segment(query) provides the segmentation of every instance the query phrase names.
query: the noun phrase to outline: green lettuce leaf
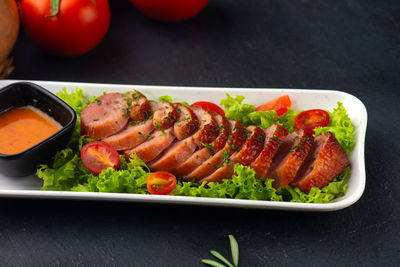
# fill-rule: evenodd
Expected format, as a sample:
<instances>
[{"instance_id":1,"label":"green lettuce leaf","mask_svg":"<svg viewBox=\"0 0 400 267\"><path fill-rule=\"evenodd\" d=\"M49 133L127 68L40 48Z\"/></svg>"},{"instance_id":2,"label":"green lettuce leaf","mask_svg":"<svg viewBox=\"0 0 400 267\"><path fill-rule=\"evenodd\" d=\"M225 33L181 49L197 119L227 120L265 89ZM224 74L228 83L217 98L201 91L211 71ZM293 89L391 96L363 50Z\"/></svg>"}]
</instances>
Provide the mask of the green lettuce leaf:
<instances>
[{"instance_id":1,"label":"green lettuce leaf","mask_svg":"<svg viewBox=\"0 0 400 267\"><path fill-rule=\"evenodd\" d=\"M278 201L283 200L281 196L277 194L277 190L272 187L273 180L265 180L255 178L255 171L251 168L237 163L234 167L235 173L231 179L225 179L220 183L211 182L207 184L205 182L200 185L194 182L181 182L179 191L174 194L188 196L203 197L228 198L262 200L273 200Z\"/></svg>"},{"instance_id":2,"label":"green lettuce leaf","mask_svg":"<svg viewBox=\"0 0 400 267\"><path fill-rule=\"evenodd\" d=\"M346 168L340 175L327 185L321 189L313 187L308 194L303 192L297 187L286 186L283 190L288 192L291 197L288 201L294 202L317 203L328 203L333 199L342 196L346 193L348 187L347 180L350 176L351 172L350 168Z\"/></svg>"},{"instance_id":3,"label":"green lettuce leaf","mask_svg":"<svg viewBox=\"0 0 400 267\"><path fill-rule=\"evenodd\" d=\"M167 95L163 96L159 97L159 98L158 100L162 102L167 102L171 103L173 102L173 98L170 96Z\"/></svg>"},{"instance_id":4,"label":"green lettuce leaf","mask_svg":"<svg viewBox=\"0 0 400 267\"><path fill-rule=\"evenodd\" d=\"M276 123L276 122L278 118L277 114L275 110L272 110L268 111L255 111L248 114L249 122L249 124L258 126L259 127L263 129L265 129Z\"/></svg>"},{"instance_id":5,"label":"green lettuce leaf","mask_svg":"<svg viewBox=\"0 0 400 267\"><path fill-rule=\"evenodd\" d=\"M290 133L297 130L294 123L296 116L302 112L303 111L294 111L293 109L289 108L288 108L287 112L279 117L277 122L276 123L280 125L289 131Z\"/></svg>"},{"instance_id":6,"label":"green lettuce leaf","mask_svg":"<svg viewBox=\"0 0 400 267\"><path fill-rule=\"evenodd\" d=\"M233 98L228 94L226 94L227 98L221 100L220 105L224 106L225 110L225 114L227 118L232 119L238 120L246 126L251 124L251 121L249 117L248 118L249 113L250 113L254 112L256 107L252 105L242 103L245 98L244 96L238 95L237 94L235 98Z\"/></svg>"},{"instance_id":7,"label":"green lettuce leaf","mask_svg":"<svg viewBox=\"0 0 400 267\"><path fill-rule=\"evenodd\" d=\"M338 102L338 107L333 110L333 112L329 112L330 116L330 123L328 127L320 127L315 129L315 135L321 135L327 132L331 132L336 138L340 144L348 155L355 146L355 139L353 134L354 128L348 115L346 110L341 102Z\"/></svg>"}]
</instances>

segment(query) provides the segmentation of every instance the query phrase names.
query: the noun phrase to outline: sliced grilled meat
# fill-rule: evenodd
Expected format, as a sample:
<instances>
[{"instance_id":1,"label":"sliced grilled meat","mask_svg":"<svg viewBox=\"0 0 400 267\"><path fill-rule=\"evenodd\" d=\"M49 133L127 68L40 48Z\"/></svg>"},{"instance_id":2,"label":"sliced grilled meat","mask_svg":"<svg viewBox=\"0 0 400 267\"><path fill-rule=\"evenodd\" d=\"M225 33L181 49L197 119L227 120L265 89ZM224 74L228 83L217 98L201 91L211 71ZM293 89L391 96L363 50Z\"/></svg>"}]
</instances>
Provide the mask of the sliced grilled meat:
<instances>
[{"instance_id":1,"label":"sliced grilled meat","mask_svg":"<svg viewBox=\"0 0 400 267\"><path fill-rule=\"evenodd\" d=\"M154 110L153 119L153 124L155 128L155 129L159 130L163 129L167 129L173 126L175 121L178 117L178 113L171 103L167 102L156 102L157 104L155 112ZM150 105L152 105L152 109L154 109L155 105L154 103Z\"/></svg>"},{"instance_id":2,"label":"sliced grilled meat","mask_svg":"<svg viewBox=\"0 0 400 267\"><path fill-rule=\"evenodd\" d=\"M247 138L243 145L239 151L234 153L230 158L233 161L247 166L248 165L255 160L263 148L264 143L265 135L264 131L260 128L256 126L248 126L246 129Z\"/></svg>"},{"instance_id":3,"label":"sliced grilled meat","mask_svg":"<svg viewBox=\"0 0 400 267\"><path fill-rule=\"evenodd\" d=\"M190 107L198 119L199 125L199 130L193 135L195 142L199 148L205 147L204 146L204 144L209 144L213 141L215 140L218 135L218 126L216 122L210 113L204 109L198 106L196 106Z\"/></svg>"},{"instance_id":4,"label":"sliced grilled meat","mask_svg":"<svg viewBox=\"0 0 400 267\"><path fill-rule=\"evenodd\" d=\"M249 166L254 169L258 178L266 178L267 171L268 171L274 158L280 147L284 139L288 134L287 130L282 127L278 125L273 125L268 128L264 130L266 136L263 149L256 159Z\"/></svg>"},{"instance_id":5,"label":"sliced grilled meat","mask_svg":"<svg viewBox=\"0 0 400 267\"><path fill-rule=\"evenodd\" d=\"M228 137L231 131L230 130L230 126L228 120L223 116L217 113L213 112L211 114L216 122L219 130L218 131L218 135L214 141L210 144L213 151L215 153L222 149L225 145L228 139Z\"/></svg>"},{"instance_id":6,"label":"sliced grilled meat","mask_svg":"<svg viewBox=\"0 0 400 267\"><path fill-rule=\"evenodd\" d=\"M174 134L177 138L178 140L182 140L194 134L198 129L198 125L199 123L197 118L193 111L189 108L179 103L174 103L173 106L176 110L178 113L178 118L174 125Z\"/></svg>"},{"instance_id":7,"label":"sliced grilled meat","mask_svg":"<svg viewBox=\"0 0 400 267\"><path fill-rule=\"evenodd\" d=\"M299 132L296 132L288 136L284 142L284 143L288 144L293 143L288 151L287 146L283 146L284 151L279 152L284 156L282 160L280 157L276 158L277 162L270 169L267 174L267 178L271 178L275 179L273 186L277 188L278 187L284 187L294 180L301 166L305 160L312 149L314 144L312 136L301 129Z\"/></svg>"},{"instance_id":8,"label":"sliced grilled meat","mask_svg":"<svg viewBox=\"0 0 400 267\"><path fill-rule=\"evenodd\" d=\"M218 152L213 156L204 162L197 168L190 173L184 177L188 180L190 180L195 179L200 180L208 176L214 172L220 167L221 167L224 162L223 156L225 155L228 150L226 147Z\"/></svg>"},{"instance_id":9,"label":"sliced grilled meat","mask_svg":"<svg viewBox=\"0 0 400 267\"><path fill-rule=\"evenodd\" d=\"M247 136L247 133L245 127L239 122L238 121L229 119L228 121L230 126L230 131L231 133L228 137L228 142L227 142L230 155L234 153L234 152L238 152L246 140Z\"/></svg>"},{"instance_id":10,"label":"sliced grilled meat","mask_svg":"<svg viewBox=\"0 0 400 267\"><path fill-rule=\"evenodd\" d=\"M127 108L128 107L123 95L119 93L110 93L101 96L95 101L86 106L82 111L81 116L81 133L88 136L90 138L97 140L110 136L122 130L126 126L128 121Z\"/></svg>"},{"instance_id":11,"label":"sliced grilled meat","mask_svg":"<svg viewBox=\"0 0 400 267\"><path fill-rule=\"evenodd\" d=\"M192 136L187 138L176 142L165 151L158 157L152 161L148 164L149 168L154 171L172 171L174 170L191 156L197 147Z\"/></svg>"},{"instance_id":12,"label":"sliced grilled meat","mask_svg":"<svg viewBox=\"0 0 400 267\"><path fill-rule=\"evenodd\" d=\"M197 168L204 162L208 159L212 157L212 152L207 148L202 148L189 157L186 161L181 164L174 170L174 174L178 177L184 177L186 181L190 179L185 178L185 176Z\"/></svg>"},{"instance_id":13,"label":"sliced grilled meat","mask_svg":"<svg viewBox=\"0 0 400 267\"><path fill-rule=\"evenodd\" d=\"M326 185L339 175L344 169L350 165L347 155L332 133L328 132L323 135L318 136L315 138L316 146L314 151L311 156L308 157L308 162L302 168L293 184L298 186L303 191L308 193L312 187L316 187L320 188Z\"/></svg>"},{"instance_id":14,"label":"sliced grilled meat","mask_svg":"<svg viewBox=\"0 0 400 267\"><path fill-rule=\"evenodd\" d=\"M237 163L232 162L230 163L224 163L222 167L219 168L214 172L208 176L204 178L199 181L200 184L204 182L220 182L224 179L231 179L234 173L234 165Z\"/></svg>"},{"instance_id":15,"label":"sliced grilled meat","mask_svg":"<svg viewBox=\"0 0 400 267\"><path fill-rule=\"evenodd\" d=\"M143 137L146 141L138 146L134 148L129 150L125 150L124 153L127 159L129 159L130 155L135 154L140 158L146 163L154 159L159 155L167 148L168 148L175 139L175 136L172 135L172 128L165 130L158 130L153 133L155 134L144 136Z\"/></svg>"},{"instance_id":16,"label":"sliced grilled meat","mask_svg":"<svg viewBox=\"0 0 400 267\"><path fill-rule=\"evenodd\" d=\"M128 106L130 116L133 121L142 121L146 120L151 116L152 112L150 103L146 97L141 93L135 90L136 91L130 92L126 95L126 98L129 104L129 108Z\"/></svg>"},{"instance_id":17,"label":"sliced grilled meat","mask_svg":"<svg viewBox=\"0 0 400 267\"><path fill-rule=\"evenodd\" d=\"M153 125L152 120L147 120L136 125L132 124L128 124L128 126L124 129L118 133L103 139L102 141L106 142L112 146L117 150L124 150L131 149L137 146L146 141L145 137L149 135L154 129Z\"/></svg>"}]
</instances>

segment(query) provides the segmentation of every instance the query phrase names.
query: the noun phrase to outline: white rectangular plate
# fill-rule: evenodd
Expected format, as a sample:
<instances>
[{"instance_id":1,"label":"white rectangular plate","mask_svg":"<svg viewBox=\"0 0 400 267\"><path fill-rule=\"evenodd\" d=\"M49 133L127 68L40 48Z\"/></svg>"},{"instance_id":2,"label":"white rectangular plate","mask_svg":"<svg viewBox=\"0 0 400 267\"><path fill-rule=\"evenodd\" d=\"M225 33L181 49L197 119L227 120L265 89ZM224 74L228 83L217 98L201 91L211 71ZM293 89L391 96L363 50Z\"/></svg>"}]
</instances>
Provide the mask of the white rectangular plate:
<instances>
[{"instance_id":1,"label":"white rectangular plate","mask_svg":"<svg viewBox=\"0 0 400 267\"><path fill-rule=\"evenodd\" d=\"M226 93L244 95L247 103L257 106L282 95L287 94L291 97L294 109L299 110L313 109L318 108L332 110L336 107L338 100L344 104L355 127L356 145L350 156L352 172L349 182L349 187L346 195L325 204L281 202L250 200L190 197L178 196L164 196L118 193L79 192L61 191L40 191L41 182L36 176L18 177L8 177L0 174L0 196L7 197L77 199L127 201L182 204L218 206L267 209L316 211L329 211L342 209L355 203L361 196L365 187L365 171L364 150L367 119L367 112L365 107L359 99L345 92L324 90L286 89L251 89L213 88L158 86L148 86L105 84L35 81L31 81L54 93L60 91L64 86L68 89L82 88L88 96L98 95L104 92L123 92L134 89L141 91L150 99L155 99L163 95L171 95L175 101L186 101L190 103L201 100L219 103ZM1 80L0 88L17 81L13 80Z\"/></svg>"}]
</instances>

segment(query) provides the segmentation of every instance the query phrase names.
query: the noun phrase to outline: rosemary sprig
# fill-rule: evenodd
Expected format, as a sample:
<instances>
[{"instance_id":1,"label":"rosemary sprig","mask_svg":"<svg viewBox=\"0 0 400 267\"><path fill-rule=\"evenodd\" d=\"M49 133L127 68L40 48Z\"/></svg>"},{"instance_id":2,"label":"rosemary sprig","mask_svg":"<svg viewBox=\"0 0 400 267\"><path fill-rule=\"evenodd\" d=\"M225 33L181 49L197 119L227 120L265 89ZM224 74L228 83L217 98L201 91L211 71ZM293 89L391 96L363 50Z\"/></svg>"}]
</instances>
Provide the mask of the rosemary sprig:
<instances>
[{"instance_id":1,"label":"rosemary sprig","mask_svg":"<svg viewBox=\"0 0 400 267\"><path fill-rule=\"evenodd\" d=\"M201 262L208 265L215 267L238 267L239 257L239 247L237 242L234 236L232 235L228 235L230 241L230 245L232 257L233 264L229 261L221 254L215 250L211 250L210 253L216 258L225 264L212 260L208 259L202 259Z\"/></svg>"}]
</instances>

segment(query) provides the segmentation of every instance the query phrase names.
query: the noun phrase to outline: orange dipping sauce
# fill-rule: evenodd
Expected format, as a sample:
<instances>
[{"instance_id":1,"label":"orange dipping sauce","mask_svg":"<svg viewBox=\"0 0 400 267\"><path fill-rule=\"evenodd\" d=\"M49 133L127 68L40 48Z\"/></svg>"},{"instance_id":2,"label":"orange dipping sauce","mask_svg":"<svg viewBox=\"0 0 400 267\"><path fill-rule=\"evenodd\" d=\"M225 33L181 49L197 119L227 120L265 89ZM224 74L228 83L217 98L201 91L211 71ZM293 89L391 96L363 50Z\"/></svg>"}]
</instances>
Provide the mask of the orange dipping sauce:
<instances>
[{"instance_id":1,"label":"orange dipping sauce","mask_svg":"<svg viewBox=\"0 0 400 267\"><path fill-rule=\"evenodd\" d=\"M0 115L0 154L14 154L22 152L46 139L60 130L62 127L59 123L49 116L38 109L31 106L24 106L26 107L21 107L10 110Z\"/></svg>"}]
</instances>

